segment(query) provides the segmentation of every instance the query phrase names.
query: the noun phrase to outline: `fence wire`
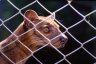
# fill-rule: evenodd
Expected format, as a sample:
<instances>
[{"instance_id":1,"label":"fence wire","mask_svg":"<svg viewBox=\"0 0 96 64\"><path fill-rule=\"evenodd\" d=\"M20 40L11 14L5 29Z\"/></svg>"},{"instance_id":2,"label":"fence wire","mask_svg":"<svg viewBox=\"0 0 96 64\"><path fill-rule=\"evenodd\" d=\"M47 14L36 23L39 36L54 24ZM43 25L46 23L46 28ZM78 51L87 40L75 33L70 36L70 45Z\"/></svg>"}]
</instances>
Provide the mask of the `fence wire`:
<instances>
[{"instance_id":1,"label":"fence wire","mask_svg":"<svg viewBox=\"0 0 96 64\"><path fill-rule=\"evenodd\" d=\"M86 17L87 17L96 12L96 10L94 10L86 15L84 15L81 13L73 6L71 4L72 1L70 0L67 1L68 3L60 8L56 10L53 12L50 11L37 0L36 0L29 4L21 8L19 8L13 4L10 0L7 0L7 2L13 6L17 11L18 9L18 12L9 18L5 20L0 19L1 22L0 27L3 26L12 34L16 37L16 40L12 42L4 47L2 48L4 48L9 45L13 43L17 40L25 47L26 48L31 52L31 55L30 55L22 60L16 63L15 63L2 52L1 52L8 60L14 64L18 64L22 61L25 60L30 57L33 56L35 60L36 59L38 62L38 63L42 64L44 63L40 61L34 54L36 52L47 46L49 44L50 44L50 42L51 40L47 38L41 33L40 32L40 31L36 29L43 37L49 41L49 43L36 50L34 52L32 51L24 44L19 40L18 40L18 36L13 33L4 23L15 17L19 14L27 19L21 12L22 10L30 6L31 5L36 4L34 3L38 3L39 7L40 6L49 13L50 13L50 16L48 16L48 18L51 17L53 14L55 16L56 13L69 6L78 14L83 18L84 19L82 19L76 23L69 27L64 26L64 25L55 18L55 21L62 26L65 30L63 33L65 33L65 32L69 34L79 45L80 43L80 47L77 48L71 52L67 54L66 55L61 52L61 51L51 44L52 47L61 55L62 55L63 58L58 61L57 61L53 64L58 64L63 61L65 60L67 63L72 64L71 61L69 61L66 57L70 56L71 55L77 51L81 49L82 49L91 56L95 59L96 59L96 57L84 47L84 45L95 39L96 39L96 36L95 36L88 40L84 42L79 41L75 36L74 38L74 34L73 36L69 31L70 29L74 27L83 22L85 22L96 31L96 27L91 24L87 19L86 21ZM32 27L32 29L26 32L26 33L34 29ZM57 36L56 37L61 36L59 35ZM37 25L40 24L39 22ZM35 25L34 24L35 27L34 28L37 26ZM19 35L21 36L24 34ZM54 38L55 40L55 36ZM0 0L1 1L3 0Z\"/></svg>"}]
</instances>

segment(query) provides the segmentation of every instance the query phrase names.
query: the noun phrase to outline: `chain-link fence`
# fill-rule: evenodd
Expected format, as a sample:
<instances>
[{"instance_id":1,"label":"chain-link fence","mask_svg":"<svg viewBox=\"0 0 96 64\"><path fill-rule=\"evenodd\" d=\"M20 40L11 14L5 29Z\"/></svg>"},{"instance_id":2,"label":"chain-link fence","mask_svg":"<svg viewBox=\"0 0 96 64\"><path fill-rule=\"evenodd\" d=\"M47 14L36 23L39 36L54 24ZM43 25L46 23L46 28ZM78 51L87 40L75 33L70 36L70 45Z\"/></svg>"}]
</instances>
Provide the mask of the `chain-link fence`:
<instances>
[{"instance_id":1,"label":"chain-link fence","mask_svg":"<svg viewBox=\"0 0 96 64\"><path fill-rule=\"evenodd\" d=\"M25 17L24 14L25 11L29 9L33 9L37 11L38 14L42 15L44 14L49 15L48 19L51 15L54 15L55 19L54 19L60 26L60 28L64 34L66 34L69 40L68 41L65 46L66 47L60 48L62 49L57 49L56 47L52 45L53 49L49 49L45 47L49 44L47 44L34 51L31 51L28 47L18 40L19 42L21 44L32 53L33 54L31 54L25 58L16 63L10 59L7 55L2 52L0 53L3 55L12 63L15 64L17 64L26 59L32 56L27 62L29 64L92 64L96 62L96 23L95 19L96 15L96 11L95 9L90 10L90 5L87 4L92 3L87 1L80 5L80 2L82 1L70 1L72 0L66 1L61 1L63 2L57 1L59 3L55 3L55 1L51 1L50 4L50 6L48 7L46 6L50 3L47 3L45 0L43 3L43 0L42 1L36 0L29 1L25 3L26 5L27 6L23 6L24 4L17 5L19 1L15 2L10 0L5 1L11 6L8 10L12 10L14 13L10 15L7 11L7 16L5 13L6 18L2 18L4 17L0 16L0 37L2 41L5 37L10 36L7 34L12 34L18 39L18 36L12 32L16 29L16 28L22 21L22 17ZM81 11L79 10L80 6L83 10ZM0 8L1 10L5 6L1 5L2 8ZM42 33L39 33L43 36L47 39ZM4 47L6 47L12 44L11 43L6 46ZM50 7L53 7L53 9L51 8L50 10ZM22 0L19 2L23 2ZM89 6L86 6L86 4L88 5ZM3 0L1 0L2 3ZM87 11L84 10L87 9ZM1 12L5 11L3 10L4 11L0 11ZM0 13L0 14L4 14L2 13ZM21 34L22 35L26 33ZM15 42L14 40L13 44ZM96 6L95 4L94 7ZM14 10L11 9L13 8ZM60 35L56 36L57 37ZM49 38L48 40L50 41ZM54 6L53 4L54 2ZM26 4L27 3L29 4ZM7 5L6 6L7 8ZM57 8L54 8L55 7ZM19 23L16 23L17 22ZM7 36L4 36L5 35Z\"/></svg>"}]
</instances>

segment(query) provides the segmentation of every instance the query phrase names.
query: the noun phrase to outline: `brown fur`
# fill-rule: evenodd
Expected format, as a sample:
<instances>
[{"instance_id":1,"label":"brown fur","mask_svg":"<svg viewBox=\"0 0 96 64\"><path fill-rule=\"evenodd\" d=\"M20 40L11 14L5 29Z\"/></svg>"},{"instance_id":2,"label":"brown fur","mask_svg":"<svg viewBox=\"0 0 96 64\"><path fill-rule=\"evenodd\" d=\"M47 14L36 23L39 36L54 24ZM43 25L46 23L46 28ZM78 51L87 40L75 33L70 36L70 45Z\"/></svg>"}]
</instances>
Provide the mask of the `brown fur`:
<instances>
[{"instance_id":1,"label":"brown fur","mask_svg":"<svg viewBox=\"0 0 96 64\"><path fill-rule=\"evenodd\" d=\"M29 50L20 43L21 42L25 45L31 50L34 52L36 50L42 46L48 43L48 41L37 31L35 30L37 29L33 29L32 30L33 24L30 22L34 22L32 23L36 24L41 21L43 20L45 20L41 23L36 26L36 27L43 35L49 39L51 39L58 35L62 33L59 29L59 25L57 23L56 24L52 18L49 18L46 20L43 19L46 19L46 17L40 16L38 16L36 12L32 10L27 10L29 11L26 11L24 15L28 18L28 19L27 19L24 18L24 20L14 32L15 35L17 35L19 40L17 40L16 39L16 38L13 34L9 36L9 37L4 40L0 42L0 47L2 52L15 63L16 63L23 59L27 57L31 54L32 54ZM60 43L62 42L58 39L60 38L58 37L51 42L55 47L59 48L65 45L66 42ZM0 55L0 64L11 64L7 58L5 58L1 53ZM19 64L23 64L27 61L25 59L24 61ZM63 37L65 38L66 41L67 38L63 33ZM5 45L6 47L2 49L2 47L4 47ZM51 47L49 44L48 47ZM31 29L30 31L27 30ZM27 33L24 32L28 31ZM29 19L30 20L30 21L27 20ZM15 40L17 41L13 42ZM50 28L50 32L49 30ZM24 33L26 34L23 34ZM21 35L22 34L24 35ZM13 44L10 44L11 43ZM11 45L8 45L9 44ZM9 46L6 46L7 45Z\"/></svg>"}]
</instances>

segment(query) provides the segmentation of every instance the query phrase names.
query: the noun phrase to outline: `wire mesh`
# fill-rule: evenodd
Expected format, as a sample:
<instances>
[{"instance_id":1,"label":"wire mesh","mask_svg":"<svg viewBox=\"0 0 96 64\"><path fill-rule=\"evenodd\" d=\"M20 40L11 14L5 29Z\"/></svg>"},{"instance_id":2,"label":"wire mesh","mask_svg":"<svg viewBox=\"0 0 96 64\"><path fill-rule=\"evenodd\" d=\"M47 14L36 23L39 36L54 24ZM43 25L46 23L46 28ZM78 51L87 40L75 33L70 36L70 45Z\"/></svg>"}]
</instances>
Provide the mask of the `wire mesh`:
<instances>
[{"instance_id":1,"label":"wire mesh","mask_svg":"<svg viewBox=\"0 0 96 64\"><path fill-rule=\"evenodd\" d=\"M62 57L62 58L55 62L53 63L56 64L62 63L62 61L64 61L68 63L69 64L74 64L70 61L71 60L66 57L68 57L80 50L83 49L84 51L82 52L85 52L89 55L96 60L96 56L91 53L86 47L88 43L92 43L90 42L96 39L96 35L91 37L92 38L87 39L83 41L80 41L80 38L78 41L78 38L73 35L75 33L71 33L72 30L71 29L75 27L76 27L84 22L85 23L89 26L95 31L96 31L96 27L92 24L86 19L88 17L92 14L96 12L96 10L94 10L91 12L85 15L84 15L75 8L71 3L73 1L69 0L67 2L67 4L59 8L53 12L49 11L44 5L41 5L43 4L38 1L40 0L36 0L25 6L21 8L19 8L15 5L9 0L6 1L10 4L12 5L10 6L13 6L18 12L14 14L14 15L9 18L5 19L7 20L2 20L2 18L0 19L1 23L0 22L0 27L3 26L5 28L12 34L16 37L16 40L18 40L20 43L31 52L31 55L30 55L22 60L16 63L15 63L2 52L1 52L8 60L14 64L18 64L22 61L32 56L33 56L36 61L41 64L42 64L44 63L33 54L34 53L38 51L41 51L42 48L46 47L49 43L34 51L35 52L32 51L25 45L19 40L18 39L18 36L13 33L5 24L7 22L11 19L15 17L19 14L27 19L21 11L30 6L34 6L35 2L36 3L40 6L46 11L50 14L48 18L53 15L56 16L57 13L60 13L61 10L66 9L66 7L69 7L73 10L81 17L82 17L79 21L75 23L68 27L65 26L65 25L58 21L58 20L55 16L55 21L66 30L62 33L68 33L66 34L70 35L70 37L76 41L79 46L75 49L73 50L69 53L65 54L63 53L58 49L52 45L51 46L55 49L56 53L60 54ZM42 36L50 42L51 40L47 38L41 33L40 33ZM12 42L6 46L10 45L15 42L15 41L13 42ZM41 31L36 30L39 32ZM34 29L36 26L35 24L35 26ZM60 35L56 36L57 37ZM21 35L23 35L22 33ZM1 1L3 0L0 0Z\"/></svg>"}]
</instances>

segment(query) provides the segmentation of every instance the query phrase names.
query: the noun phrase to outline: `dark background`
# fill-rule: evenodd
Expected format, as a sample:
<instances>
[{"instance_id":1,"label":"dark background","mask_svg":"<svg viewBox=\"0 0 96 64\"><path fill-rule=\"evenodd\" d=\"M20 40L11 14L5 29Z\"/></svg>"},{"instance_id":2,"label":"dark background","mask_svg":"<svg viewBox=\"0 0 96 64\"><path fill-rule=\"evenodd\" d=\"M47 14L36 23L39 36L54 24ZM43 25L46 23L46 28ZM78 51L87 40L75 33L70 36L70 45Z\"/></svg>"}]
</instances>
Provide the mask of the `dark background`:
<instances>
[{"instance_id":1,"label":"dark background","mask_svg":"<svg viewBox=\"0 0 96 64\"><path fill-rule=\"evenodd\" d=\"M84 21L79 24L68 30L72 35L82 43L83 43L93 37L96 36L96 30L95 30L89 25ZM66 27L68 28L69 27L73 25L83 19L80 15L73 10L70 6L66 6L68 7L64 8L56 13L56 19L60 22ZM50 49L46 47L36 52L34 55L35 56L43 63L46 64L53 64L58 61L62 59L64 57L61 54L54 49ZM85 51L81 47L81 49L72 54L67 57L66 58L73 64L92 64L96 62L96 59L95 59L91 56ZM96 1L88 1L84 0L86 1L72 1L72 6L74 6L81 14L85 15L91 12L96 9ZM0 3L0 19L5 20L9 18L18 12L18 10L17 10L11 5L6 1L8 0L1 0ZM68 3L67 1L61 0L38 0L42 5L46 7L49 11L53 12L60 8ZM67 33L65 34L67 35L69 39L67 43L64 48L58 49L65 55L66 55L71 52L78 48L79 46L80 48L80 44L76 41ZM11 31L14 31L17 27L23 20L23 18L19 13L18 15L4 23ZM49 13L45 10L37 3L36 3L32 5L31 5L28 7L22 10L21 12L24 13L26 10L31 9L35 10L39 15L47 16L51 14ZM96 56L96 39L93 40L84 45L84 49L85 47L89 52L95 56ZM25 6L34 1L35 0L9 0L20 9ZM7 37L11 34L4 26L0 26L0 41L1 41ZM86 18L90 24L91 23L96 29L96 12L87 17ZM28 60L27 64L40 64L32 57ZM68 62L66 62L65 60L58 64L68 64ZM60 28L62 31L63 32L66 30L61 26ZM0 24L2 23L0 20Z\"/></svg>"}]
</instances>

